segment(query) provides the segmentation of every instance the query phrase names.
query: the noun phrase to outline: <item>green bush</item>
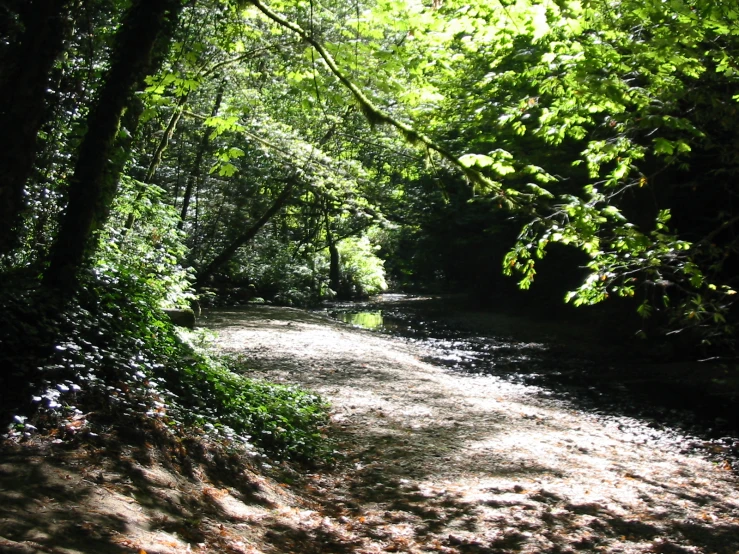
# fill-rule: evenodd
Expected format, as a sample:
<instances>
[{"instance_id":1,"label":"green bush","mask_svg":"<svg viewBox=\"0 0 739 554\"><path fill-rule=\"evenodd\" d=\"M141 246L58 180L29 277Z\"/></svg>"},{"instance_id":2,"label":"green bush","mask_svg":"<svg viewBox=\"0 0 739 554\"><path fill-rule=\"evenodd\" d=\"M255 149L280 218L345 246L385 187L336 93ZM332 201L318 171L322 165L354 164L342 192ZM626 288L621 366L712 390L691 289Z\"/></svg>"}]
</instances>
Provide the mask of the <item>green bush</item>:
<instances>
[{"instance_id":1,"label":"green bush","mask_svg":"<svg viewBox=\"0 0 739 554\"><path fill-rule=\"evenodd\" d=\"M342 290L341 292L343 296L354 298L370 296L381 293L387 289L387 284L385 279L384 262L376 254L377 247L373 245L367 236L349 238L340 242L338 246L341 262Z\"/></svg>"},{"instance_id":2,"label":"green bush","mask_svg":"<svg viewBox=\"0 0 739 554\"><path fill-rule=\"evenodd\" d=\"M168 395L172 395L169 404L177 412L175 416L196 423L209 432L232 439L250 443L276 458L306 460L320 458L328 453L327 444L322 431L328 422L328 405L319 396L294 386L281 385L247 378L234 372L222 361L214 360L202 355L198 362L165 369L164 385Z\"/></svg>"},{"instance_id":3,"label":"green bush","mask_svg":"<svg viewBox=\"0 0 739 554\"><path fill-rule=\"evenodd\" d=\"M183 243L184 235L177 227L179 216L175 209L163 202L165 191L158 186L143 183L124 176L121 185L121 191L116 200L111 220L100 237L95 264L98 274L113 275L128 274L135 280L142 281L148 295L157 299L161 307L185 307L195 296L191 288L191 270L184 269L179 262L185 258L186 248ZM131 229L126 229L127 224L132 224Z\"/></svg>"},{"instance_id":4,"label":"green bush","mask_svg":"<svg viewBox=\"0 0 739 554\"><path fill-rule=\"evenodd\" d=\"M271 458L308 460L321 456L327 451L321 430L328 420L327 405L319 397L297 388L249 380L231 371L224 363L187 343L163 313L162 306L186 304L190 293L187 273L177 263L183 252L173 213L156 200L140 203L138 225L128 232L114 231L126 217L125 208L115 215L108 230L102 234L97 259L81 277L81 285L76 294L63 300L45 292L32 278L8 280L0 295L0 345L0 386L0 417L11 423L7 436L20 439L41 429L65 436L102 429L108 426L130 426L142 418L158 422L176 434L198 434L257 448ZM156 188L148 187L146 194L159 194Z\"/></svg>"},{"instance_id":5,"label":"green bush","mask_svg":"<svg viewBox=\"0 0 739 554\"><path fill-rule=\"evenodd\" d=\"M247 283L254 288L255 294L281 305L298 306L305 307L317 304L328 295L328 262L322 256L296 248L292 245L283 243L266 233L258 238L235 259L231 277L238 283Z\"/></svg>"}]
</instances>

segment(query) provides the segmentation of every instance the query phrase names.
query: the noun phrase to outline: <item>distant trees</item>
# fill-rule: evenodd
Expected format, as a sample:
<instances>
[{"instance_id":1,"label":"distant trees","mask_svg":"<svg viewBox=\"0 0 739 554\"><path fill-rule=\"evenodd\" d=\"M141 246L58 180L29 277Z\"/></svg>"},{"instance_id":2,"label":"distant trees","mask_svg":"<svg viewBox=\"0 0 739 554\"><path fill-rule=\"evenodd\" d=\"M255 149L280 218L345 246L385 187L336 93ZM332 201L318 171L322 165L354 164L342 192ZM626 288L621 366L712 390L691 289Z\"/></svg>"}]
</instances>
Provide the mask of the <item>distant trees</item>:
<instances>
[{"instance_id":1,"label":"distant trees","mask_svg":"<svg viewBox=\"0 0 739 554\"><path fill-rule=\"evenodd\" d=\"M738 13L734 7L701 0L679 0L669 3L518 0L501 9L481 0L434 3L287 3L164 0L79 3L61 0L8 2L2 19L0 54L0 252L6 272L29 267L51 289L72 291L80 268L111 271L110 258L144 271L144 260L163 283L167 272L189 271L198 286L215 289L225 282L288 303L377 290L383 268L374 257L380 252L397 282L412 286L423 280L484 289L491 266L519 275L524 289L533 283L540 259L555 242L581 251L589 275L568 296L576 304L596 303L613 296L636 297L643 317L659 315L666 330L695 330L707 342L733 336L738 255L736 197ZM360 272L357 257L370 260Z\"/></svg>"}]
</instances>

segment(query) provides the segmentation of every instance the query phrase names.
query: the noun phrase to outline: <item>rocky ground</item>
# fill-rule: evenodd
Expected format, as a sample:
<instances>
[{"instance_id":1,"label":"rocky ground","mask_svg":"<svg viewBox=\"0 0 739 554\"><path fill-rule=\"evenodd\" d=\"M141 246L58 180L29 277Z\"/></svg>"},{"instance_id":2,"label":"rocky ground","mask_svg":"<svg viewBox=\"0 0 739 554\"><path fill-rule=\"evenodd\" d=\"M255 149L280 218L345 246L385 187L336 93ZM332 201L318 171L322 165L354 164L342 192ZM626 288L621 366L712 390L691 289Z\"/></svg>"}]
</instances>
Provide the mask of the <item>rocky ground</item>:
<instances>
[{"instance_id":1,"label":"rocky ground","mask_svg":"<svg viewBox=\"0 0 739 554\"><path fill-rule=\"evenodd\" d=\"M212 314L204 323L218 331L218 346L242 358L251 369L250 376L303 385L319 392L333 403L333 433L338 462L335 467L310 470L265 465L206 453L185 466L167 463L156 455L154 445L120 446L114 457L105 443L66 448L62 445L7 446L0 463L0 552L101 552L368 553L382 552L503 553L622 552L626 553L739 553L739 495L737 476L730 465L685 452L669 429L656 429L633 418L595 416L540 390L491 377L459 375L426 362L426 353L412 343L352 328L315 314L292 309L259 306Z\"/></svg>"}]
</instances>

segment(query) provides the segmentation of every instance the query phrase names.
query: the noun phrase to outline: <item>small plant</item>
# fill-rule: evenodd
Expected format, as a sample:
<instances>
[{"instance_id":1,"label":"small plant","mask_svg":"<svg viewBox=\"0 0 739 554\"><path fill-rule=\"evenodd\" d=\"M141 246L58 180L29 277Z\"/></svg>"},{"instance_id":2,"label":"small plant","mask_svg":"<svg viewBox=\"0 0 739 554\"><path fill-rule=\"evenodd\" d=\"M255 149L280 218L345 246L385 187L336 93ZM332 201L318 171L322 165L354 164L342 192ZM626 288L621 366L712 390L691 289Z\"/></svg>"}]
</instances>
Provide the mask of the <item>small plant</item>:
<instances>
[{"instance_id":1,"label":"small plant","mask_svg":"<svg viewBox=\"0 0 739 554\"><path fill-rule=\"evenodd\" d=\"M151 186L145 192L151 203L141 202L148 210L138 209L138 234L114 231L128 212L124 209L113 218L110 228L100 234L101 246L93 266L81 275L77 294L64 300L44 295L43 290L31 283L1 290L0 308L5 316L0 320L0 366L7 368L0 377L0 414L9 425L7 436L21 439L39 430L65 436L109 425L125 426L142 418L165 425L176 433L197 434L261 449L268 457L308 461L326 453L322 430L328 419L326 403L317 396L297 388L254 381L232 372L226 363L187 342L165 316L161 307L184 304L191 294L187 274L177 262L184 252L172 213L155 199L158 190ZM194 335L194 339L204 344L207 337Z\"/></svg>"},{"instance_id":2,"label":"small plant","mask_svg":"<svg viewBox=\"0 0 739 554\"><path fill-rule=\"evenodd\" d=\"M307 461L326 457L329 451L323 431L328 422L328 404L319 396L303 389L247 378L237 373L240 368L234 360L216 360L202 353L193 352L197 360L180 366L163 369L165 394L170 395L171 417L183 419L186 423L200 425L209 432L232 439L253 444L271 457Z\"/></svg>"}]
</instances>

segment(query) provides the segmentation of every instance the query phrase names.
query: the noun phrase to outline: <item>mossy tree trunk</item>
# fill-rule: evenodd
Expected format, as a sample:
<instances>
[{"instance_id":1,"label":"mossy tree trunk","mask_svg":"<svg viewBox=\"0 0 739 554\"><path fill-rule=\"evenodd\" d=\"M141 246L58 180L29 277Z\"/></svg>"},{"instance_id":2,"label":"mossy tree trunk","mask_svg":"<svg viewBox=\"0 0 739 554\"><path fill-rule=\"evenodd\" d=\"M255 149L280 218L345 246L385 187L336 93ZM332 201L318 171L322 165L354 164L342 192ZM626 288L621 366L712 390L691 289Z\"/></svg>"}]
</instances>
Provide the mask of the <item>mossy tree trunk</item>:
<instances>
[{"instance_id":1,"label":"mossy tree trunk","mask_svg":"<svg viewBox=\"0 0 739 554\"><path fill-rule=\"evenodd\" d=\"M330 258L329 275L329 286L336 294L340 294L341 282L340 254L335 241L333 235L327 227L326 234Z\"/></svg>"},{"instance_id":2,"label":"mossy tree trunk","mask_svg":"<svg viewBox=\"0 0 739 554\"><path fill-rule=\"evenodd\" d=\"M200 183L202 172L202 166L205 155L209 149L211 130L204 126L200 142L193 165L191 169L183 196L180 215L180 219L178 223L178 229L182 230L186 220L190 203L195 185ZM218 90L211 113L211 117L216 117L219 112L225 90L226 82L225 79L221 84Z\"/></svg>"},{"instance_id":3,"label":"mossy tree trunk","mask_svg":"<svg viewBox=\"0 0 739 554\"><path fill-rule=\"evenodd\" d=\"M87 118L87 132L80 146L74 172L69 182L67 207L57 236L51 250L50 263L44 276L44 283L48 288L64 291L72 290L77 282L78 271L94 251L94 235L106 222L117 188L120 171L128 152L118 144L121 122L131 102L133 92L143 85L145 77L155 71L162 57L161 53L166 52L183 4L182 0L134 0L119 29L110 67ZM136 126L138 117L127 117L129 126Z\"/></svg>"},{"instance_id":4,"label":"mossy tree trunk","mask_svg":"<svg viewBox=\"0 0 739 554\"><path fill-rule=\"evenodd\" d=\"M326 237L326 241L329 252L329 258L330 262L329 269L329 287L339 296L341 285L341 279L340 254L337 245L338 241L331 230L331 223L329 215L329 199L324 199L322 207L323 211L324 222Z\"/></svg>"}]
</instances>

